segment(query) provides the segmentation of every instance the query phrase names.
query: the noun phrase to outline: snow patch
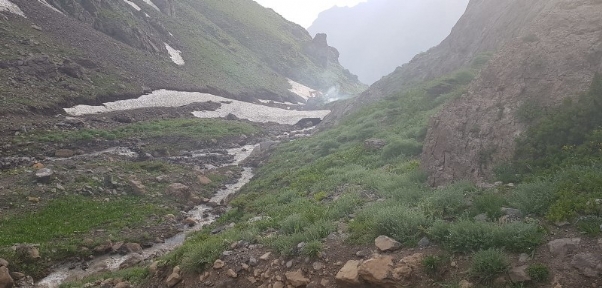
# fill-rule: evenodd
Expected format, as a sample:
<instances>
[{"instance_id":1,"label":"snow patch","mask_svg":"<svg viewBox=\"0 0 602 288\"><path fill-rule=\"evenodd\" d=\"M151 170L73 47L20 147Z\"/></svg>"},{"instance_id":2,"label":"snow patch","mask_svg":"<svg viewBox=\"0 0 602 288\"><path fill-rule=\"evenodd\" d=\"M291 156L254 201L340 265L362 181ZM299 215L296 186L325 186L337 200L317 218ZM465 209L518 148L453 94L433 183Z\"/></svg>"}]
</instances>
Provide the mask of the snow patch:
<instances>
[{"instance_id":1,"label":"snow patch","mask_svg":"<svg viewBox=\"0 0 602 288\"><path fill-rule=\"evenodd\" d=\"M180 66L185 64L185 63L181 55L181 51L173 48L169 45L166 43L164 43L166 48L167 49L171 59L175 64L180 65Z\"/></svg>"},{"instance_id":2,"label":"snow patch","mask_svg":"<svg viewBox=\"0 0 602 288\"><path fill-rule=\"evenodd\" d=\"M290 79L287 79L289 83L292 87L289 91L307 100L307 99L315 97L322 94L321 93L321 92L299 83L294 81Z\"/></svg>"},{"instance_id":3,"label":"snow patch","mask_svg":"<svg viewBox=\"0 0 602 288\"><path fill-rule=\"evenodd\" d=\"M27 18L23 12L19 7L8 0L0 0L0 12L6 11L10 13L11 13Z\"/></svg>"},{"instance_id":4,"label":"snow patch","mask_svg":"<svg viewBox=\"0 0 602 288\"><path fill-rule=\"evenodd\" d=\"M143 0L144 2L158 11L160 11L160 9L150 0Z\"/></svg>"},{"instance_id":5,"label":"snow patch","mask_svg":"<svg viewBox=\"0 0 602 288\"><path fill-rule=\"evenodd\" d=\"M123 0L124 2L128 4L136 10L139 11L141 11L141 9L138 5L133 2L127 0Z\"/></svg>"},{"instance_id":6,"label":"snow patch","mask_svg":"<svg viewBox=\"0 0 602 288\"><path fill-rule=\"evenodd\" d=\"M46 6L51 9L59 13L64 15L64 13L48 3L46 0L37 0L41 3L45 6Z\"/></svg>"},{"instance_id":7,"label":"snow patch","mask_svg":"<svg viewBox=\"0 0 602 288\"><path fill-rule=\"evenodd\" d=\"M192 92L184 92L165 90L157 90L148 95L144 95L136 99L124 100L106 103L102 106L96 106L80 105L70 108L65 108L66 113L73 116L121 111L143 108L156 107L178 107L194 103L212 101L221 103L222 107L215 111L199 111L193 112L193 115L200 118L213 118L224 117L231 113L242 119L247 119L254 122L274 122L293 125L303 118L319 118L321 119L331 112L327 110L305 111L289 110L234 100L206 93Z\"/></svg>"}]
</instances>

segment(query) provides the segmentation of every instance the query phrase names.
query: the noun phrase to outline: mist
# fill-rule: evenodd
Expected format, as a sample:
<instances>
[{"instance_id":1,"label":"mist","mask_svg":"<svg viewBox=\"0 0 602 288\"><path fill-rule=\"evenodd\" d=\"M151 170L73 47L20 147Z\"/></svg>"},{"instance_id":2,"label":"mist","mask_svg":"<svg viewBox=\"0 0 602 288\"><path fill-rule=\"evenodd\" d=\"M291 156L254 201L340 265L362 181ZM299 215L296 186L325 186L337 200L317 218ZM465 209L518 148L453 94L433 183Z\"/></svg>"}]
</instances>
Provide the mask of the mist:
<instances>
[{"instance_id":1,"label":"mist","mask_svg":"<svg viewBox=\"0 0 602 288\"><path fill-rule=\"evenodd\" d=\"M469 0L371 0L353 7L334 7L321 13L308 30L313 36L317 33L327 33L329 44L339 50L341 64L359 77L361 81L367 84L371 84L395 70L395 68L409 61L416 55L440 43L450 32L452 28L464 12Z\"/></svg>"}]
</instances>

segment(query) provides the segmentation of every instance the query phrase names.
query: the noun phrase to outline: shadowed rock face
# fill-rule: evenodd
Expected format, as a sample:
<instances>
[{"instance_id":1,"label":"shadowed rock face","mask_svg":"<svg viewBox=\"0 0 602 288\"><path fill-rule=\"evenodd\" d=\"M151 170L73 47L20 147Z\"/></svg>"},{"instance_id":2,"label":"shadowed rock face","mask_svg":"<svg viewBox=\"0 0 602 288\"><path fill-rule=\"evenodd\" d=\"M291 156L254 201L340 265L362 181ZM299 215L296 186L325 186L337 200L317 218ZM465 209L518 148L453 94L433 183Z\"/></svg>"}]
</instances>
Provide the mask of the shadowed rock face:
<instances>
[{"instance_id":1,"label":"shadowed rock face","mask_svg":"<svg viewBox=\"0 0 602 288\"><path fill-rule=\"evenodd\" d=\"M503 21L502 17L519 18L524 15L521 26L514 28L515 34L505 39L493 58L471 85L467 94L449 103L431 120L422 157L423 166L430 174L430 184L437 186L461 179L467 179L477 182L487 181L495 165L510 159L514 154L515 140L527 127L516 118L516 112L525 101L533 101L545 107L560 104L564 98L573 97L588 89L595 73L602 70L602 2L594 0L546 0L534 1L514 0L502 2L507 3L504 11L516 11L491 21ZM469 10L480 7L487 10L494 8L493 1L472 1ZM482 31L488 31L489 24Z\"/></svg>"}]
</instances>

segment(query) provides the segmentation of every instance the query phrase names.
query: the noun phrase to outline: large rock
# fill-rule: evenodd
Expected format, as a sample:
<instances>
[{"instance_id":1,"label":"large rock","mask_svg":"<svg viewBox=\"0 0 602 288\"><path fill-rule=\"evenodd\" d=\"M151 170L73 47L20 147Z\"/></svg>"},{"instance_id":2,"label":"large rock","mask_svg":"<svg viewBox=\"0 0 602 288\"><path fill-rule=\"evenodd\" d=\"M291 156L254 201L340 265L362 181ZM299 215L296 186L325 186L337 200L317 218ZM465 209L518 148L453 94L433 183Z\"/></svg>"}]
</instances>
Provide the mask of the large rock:
<instances>
[{"instance_id":1,"label":"large rock","mask_svg":"<svg viewBox=\"0 0 602 288\"><path fill-rule=\"evenodd\" d=\"M396 280L392 278L391 273L394 269L393 256L380 256L380 255L365 261L360 265L359 270L359 274L362 279L372 284L381 286L393 284Z\"/></svg>"},{"instance_id":2,"label":"large rock","mask_svg":"<svg viewBox=\"0 0 602 288\"><path fill-rule=\"evenodd\" d=\"M582 239L578 238L562 238L564 239L559 239L553 240L548 243L548 247L550 252L553 256L557 256L563 257L566 253L577 249Z\"/></svg>"},{"instance_id":3,"label":"large rock","mask_svg":"<svg viewBox=\"0 0 602 288\"><path fill-rule=\"evenodd\" d=\"M429 181L431 185L438 186L461 179L468 179L477 182L485 182L497 165L512 159L516 143L515 139L524 133L528 124L517 117L517 112L527 103L536 103L536 109L540 110L559 105L568 97L574 98L589 88L594 75L599 71L602 58L602 40L599 36L599 24L582 19L598 19L602 13L602 7L597 0L534 0L530 1L471 1L466 12L447 39L438 47L432 49L425 55L417 57L404 67L405 74L424 73L431 77L448 69L440 65L464 58L467 52L486 51L497 51L471 84L466 94L448 102L430 121L421 161L424 169L430 173ZM463 34L477 27L486 33ZM412 81L398 74L391 79L405 78L405 82ZM416 69L418 62L427 67ZM431 63L423 62L428 57ZM406 71L411 69L423 71ZM436 69L440 71L432 73Z\"/></svg>"},{"instance_id":4,"label":"large rock","mask_svg":"<svg viewBox=\"0 0 602 288\"><path fill-rule=\"evenodd\" d=\"M54 176L54 171L48 168L44 168L37 170L35 173L36 180L40 183L48 183L51 181L53 174Z\"/></svg>"},{"instance_id":5,"label":"large rock","mask_svg":"<svg viewBox=\"0 0 602 288\"><path fill-rule=\"evenodd\" d=\"M580 253L576 255L572 258L571 265L574 267L583 275L594 278L594 277L598 277L599 274L602 274L602 259L600 255L596 255L589 253Z\"/></svg>"},{"instance_id":6,"label":"large rock","mask_svg":"<svg viewBox=\"0 0 602 288\"><path fill-rule=\"evenodd\" d=\"M21 260L27 262L31 262L39 260L41 257L37 245L22 244L15 247L15 252L17 257Z\"/></svg>"},{"instance_id":7,"label":"large rock","mask_svg":"<svg viewBox=\"0 0 602 288\"><path fill-rule=\"evenodd\" d=\"M128 180L130 187L135 195L137 195L141 196L146 194L147 193L145 185L142 184L142 182L133 178L132 178Z\"/></svg>"},{"instance_id":8,"label":"large rock","mask_svg":"<svg viewBox=\"0 0 602 288\"><path fill-rule=\"evenodd\" d=\"M338 272L335 277L336 281L342 285L346 285L348 284L352 285L356 285L360 284L359 271L360 260L349 260Z\"/></svg>"},{"instance_id":9,"label":"large rock","mask_svg":"<svg viewBox=\"0 0 602 288\"><path fill-rule=\"evenodd\" d=\"M191 193L189 187L183 184L179 183L173 183L168 186L166 190L166 194L182 200L186 200L190 198Z\"/></svg>"},{"instance_id":10,"label":"large rock","mask_svg":"<svg viewBox=\"0 0 602 288\"><path fill-rule=\"evenodd\" d=\"M142 255L135 253L133 254L132 254L122 263L119 266L120 269L124 269L132 267L144 261L144 257Z\"/></svg>"},{"instance_id":11,"label":"large rock","mask_svg":"<svg viewBox=\"0 0 602 288\"><path fill-rule=\"evenodd\" d=\"M294 287L303 287L310 283L310 279L306 278L301 270L297 270L297 271L286 272L285 275L286 278L288 283Z\"/></svg>"},{"instance_id":12,"label":"large rock","mask_svg":"<svg viewBox=\"0 0 602 288\"><path fill-rule=\"evenodd\" d=\"M182 281L182 278L180 274L180 270L179 266L177 266L173 268L172 272L168 277L166 280L166 285L170 288L175 286Z\"/></svg>"},{"instance_id":13,"label":"large rock","mask_svg":"<svg viewBox=\"0 0 602 288\"><path fill-rule=\"evenodd\" d=\"M375 246L382 252L394 251L400 249L401 247L401 243L387 236L381 235L375 239Z\"/></svg>"},{"instance_id":14,"label":"large rock","mask_svg":"<svg viewBox=\"0 0 602 288\"><path fill-rule=\"evenodd\" d=\"M59 149L61 150L56 150L54 154L56 156L54 157L63 158L67 158L71 157L75 155L75 153L73 150L67 149Z\"/></svg>"},{"instance_id":15,"label":"large rock","mask_svg":"<svg viewBox=\"0 0 602 288\"><path fill-rule=\"evenodd\" d=\"M531 281L531 279L527 272L528 265L513 268L509 271L509 275L510 279L513 283L522 283L526 282Z\"/></svg>"},{"instance_id":16,"label":"large rock","mask_svg":"<svg viewBox=\"0 0 602 288\"><path fill-rule=\"evenodd\" d=\"M5 266L0 266L0 288L12 288L14 285L14 281L10 275L9 269Z\"/></svg>"}]
</instances>

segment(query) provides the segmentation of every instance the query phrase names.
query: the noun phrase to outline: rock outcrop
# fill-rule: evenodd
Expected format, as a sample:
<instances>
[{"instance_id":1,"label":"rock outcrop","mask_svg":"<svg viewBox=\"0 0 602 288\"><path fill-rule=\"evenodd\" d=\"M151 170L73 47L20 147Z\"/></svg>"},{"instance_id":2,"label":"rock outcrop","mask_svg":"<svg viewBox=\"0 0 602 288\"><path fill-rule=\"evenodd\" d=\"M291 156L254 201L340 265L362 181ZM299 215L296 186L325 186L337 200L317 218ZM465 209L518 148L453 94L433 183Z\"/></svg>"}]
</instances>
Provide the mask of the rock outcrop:
<instances>
[{"instance_id":1,"label":"rock outcrop","mask_svg":"<svg viewBox=\"0 0 602 288\"><path fill-rule=\"evenodd\" d=\"M523 104L529 101L545 107L560 104L566 97L573 97L588 89L595 73L602 70L602 40L600 36L602 24L602 1L580 0L527 1L506 1L504 12L524 10L515 16L505 14L495 20L515 18L521 15L531 15L522 24L513 37L503 38L503 43L488 64L470 86L467 94L449 103L431 120L422 157L423 166L430 174L430 184L437 186L461 179L467 179L477 182L487 181L495 165L510 159L514 154L515 140L527 127L517 117L517 112ZM483 6L489 10L496 8L497 1L472 1L470 7Z\"/></svg>"}]
</instances>

